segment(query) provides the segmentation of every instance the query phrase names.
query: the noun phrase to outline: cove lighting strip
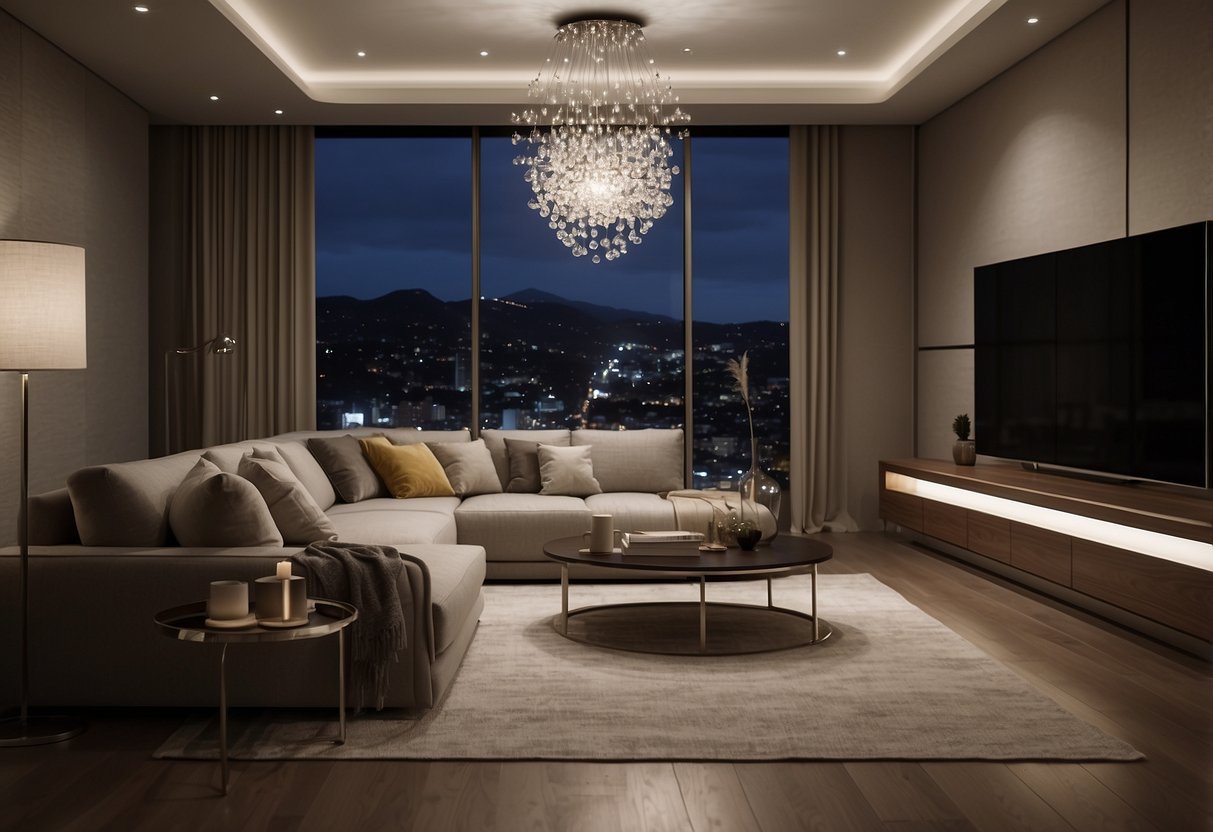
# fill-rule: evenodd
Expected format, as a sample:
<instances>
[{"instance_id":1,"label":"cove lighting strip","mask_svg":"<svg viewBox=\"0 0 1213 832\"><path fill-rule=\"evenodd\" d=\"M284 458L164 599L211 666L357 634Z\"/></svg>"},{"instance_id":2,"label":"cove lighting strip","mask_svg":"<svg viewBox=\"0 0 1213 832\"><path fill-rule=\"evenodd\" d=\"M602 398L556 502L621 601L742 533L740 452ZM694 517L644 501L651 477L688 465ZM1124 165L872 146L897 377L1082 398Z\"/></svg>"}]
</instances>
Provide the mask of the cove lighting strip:
<instances>
[{"instance_id":1,"label":"cove lighting strip","mask_svg":"<svg viewBox=\"0 0 1213 832\"><path fill-rule=\"evenodd\" d=\"M890 490L973 510L1117 548L1128 550L1213 572L1213 544L1178 537L993 496L886 471L885 487Z\"/></svg>"}]
</instances>

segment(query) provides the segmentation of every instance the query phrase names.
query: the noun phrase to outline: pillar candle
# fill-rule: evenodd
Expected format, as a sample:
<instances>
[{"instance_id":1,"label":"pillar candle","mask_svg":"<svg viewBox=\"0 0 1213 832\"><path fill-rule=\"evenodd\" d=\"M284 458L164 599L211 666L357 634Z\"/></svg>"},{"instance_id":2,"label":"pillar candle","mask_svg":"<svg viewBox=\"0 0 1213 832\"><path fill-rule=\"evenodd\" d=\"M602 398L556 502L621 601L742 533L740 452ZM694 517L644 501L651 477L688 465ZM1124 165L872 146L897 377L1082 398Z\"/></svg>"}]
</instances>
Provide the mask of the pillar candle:
<instances>
[{"instance_id":1,"label":"pillar candle","mask_svg":"<svg viewBox=\"0 0 1213 832\"><path fill-rule=\"evenodd\" d=\"M290 578L292 573L291 562L287 560L279 561L276 565L276 577L281 578Z\"/></svg>"}]
</instances>

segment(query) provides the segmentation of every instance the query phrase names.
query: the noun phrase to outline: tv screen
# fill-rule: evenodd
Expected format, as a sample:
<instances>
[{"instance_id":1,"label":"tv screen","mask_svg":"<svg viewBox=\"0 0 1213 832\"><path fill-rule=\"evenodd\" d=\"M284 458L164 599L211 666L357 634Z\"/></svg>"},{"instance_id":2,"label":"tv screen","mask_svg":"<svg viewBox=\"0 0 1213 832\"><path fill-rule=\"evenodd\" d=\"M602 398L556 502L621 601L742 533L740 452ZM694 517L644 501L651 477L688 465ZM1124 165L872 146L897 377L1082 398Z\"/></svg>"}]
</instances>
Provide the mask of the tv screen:
<instances>
[{"instance_id":1,"label":"tv screen","mask_svg":"<svg viewBox=\"0 0 1213 832\"><path fill-rule=\"evenodd\" d=\"M1210 442L1209 390L1213 383L1209 322L1213 312L1209 273L1211 223L1203 222L1137 236L975 268L975 436L978 453L1064 468L1209 488Z\"/></svg>"}]
</instances>

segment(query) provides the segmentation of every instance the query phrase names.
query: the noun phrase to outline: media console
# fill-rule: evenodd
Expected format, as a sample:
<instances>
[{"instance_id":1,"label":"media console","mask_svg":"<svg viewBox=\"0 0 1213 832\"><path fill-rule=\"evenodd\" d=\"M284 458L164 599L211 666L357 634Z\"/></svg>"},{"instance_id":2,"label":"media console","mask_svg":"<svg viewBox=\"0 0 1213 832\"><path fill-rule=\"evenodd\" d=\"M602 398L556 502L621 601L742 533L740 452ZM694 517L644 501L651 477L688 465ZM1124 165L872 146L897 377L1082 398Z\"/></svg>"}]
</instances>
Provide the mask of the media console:
<instances>
[{"instance_id":1,"label":"media console","mask_svg":"<svg viewBox=\"0 0 1213 832\"><path fill-rule=\"evenodd\" d=\"M1008 463L980 462L975 466L958 466L941 460L905 459L880 462L879 516L928 544L1079 606L1083 606L1183 648L1213 657L1213 495L1151 484L1124 485L1087 481L1030 471Z\"/></svg>"}]
</instances>

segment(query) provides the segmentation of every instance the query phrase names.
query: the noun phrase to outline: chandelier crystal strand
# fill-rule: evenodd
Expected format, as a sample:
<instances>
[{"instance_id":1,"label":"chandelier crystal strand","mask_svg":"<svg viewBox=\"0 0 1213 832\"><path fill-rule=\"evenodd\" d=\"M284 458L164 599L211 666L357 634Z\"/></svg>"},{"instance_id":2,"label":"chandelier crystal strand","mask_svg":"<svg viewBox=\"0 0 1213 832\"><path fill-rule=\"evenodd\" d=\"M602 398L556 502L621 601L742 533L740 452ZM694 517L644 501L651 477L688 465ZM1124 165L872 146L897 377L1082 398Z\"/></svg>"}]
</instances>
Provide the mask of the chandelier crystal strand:
<instances>
[{"instance_id":1,"label":"chandelier crystal strand","mask_svg":"<svg viewBox=\"0 0 1213 832\"><path fill-rule=\"evenodd\" d=\"M512 116L513 124L530 126L529 134L513 133L514 145L526 144L513 163L526 167L524 177L534 193L527 206L536 210L575 257L589 256L594 263L614 260L627 253L629 245L637 245L673 202L669 187L679 168L668 164L674 153L670 143L671 127L690 121L680 108L669 81L656 71L639 24L624 20L587 20L568 23L559 27L548 57L527 93L537 103Z\"/></svg>"}]
</instances>

